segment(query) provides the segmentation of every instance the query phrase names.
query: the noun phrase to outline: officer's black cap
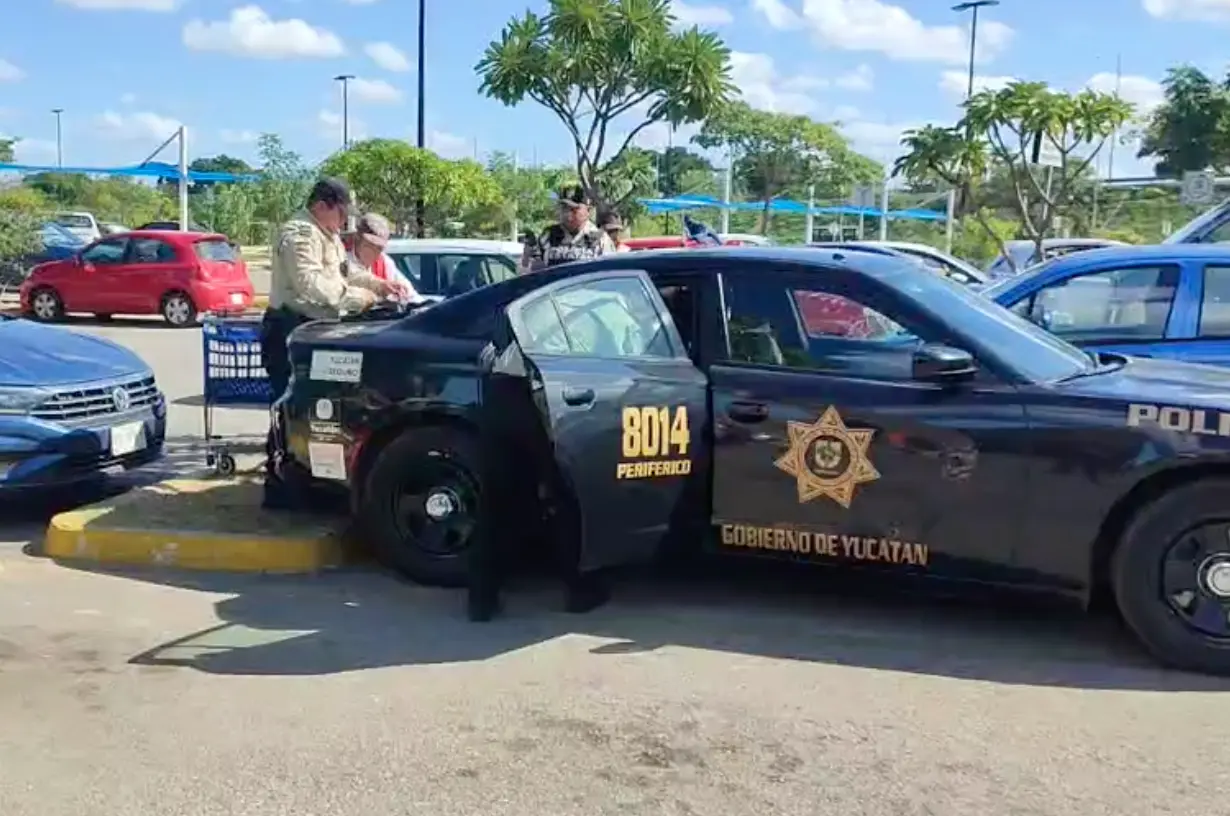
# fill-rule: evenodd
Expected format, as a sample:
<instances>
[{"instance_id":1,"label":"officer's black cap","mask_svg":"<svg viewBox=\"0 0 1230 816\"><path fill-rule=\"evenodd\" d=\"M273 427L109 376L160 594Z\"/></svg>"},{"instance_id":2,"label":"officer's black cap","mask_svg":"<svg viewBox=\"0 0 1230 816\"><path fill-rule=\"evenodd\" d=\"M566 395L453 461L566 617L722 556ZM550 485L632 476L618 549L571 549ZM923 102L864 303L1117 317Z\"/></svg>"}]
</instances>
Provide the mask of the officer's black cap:
<instances>
[{"instance_id":1,"label":"officer's black cap","mask_svg":"<svg viewBox=\"0 0 1230 816\"><path fill-rule=\"evenodd\" d=\"M571 208L587 205L589 203L584 190L580 185L571 184L565 186L559 190L557 196L559 204Z\"/></svg>"},{"instance_id":2,"label":"officer's black cap","mask_svg":"<svg viewBox=\"0 0 1230 816\"><path fill-rule=\"evenodd\" d=\"M316 182L312 189L307 202L309 207L317 203L321 203L334 207L339 206L349 209L351 202L351 191L347 184L340 179L331 177L323 177Z\"/></svg>"}]
</instances>

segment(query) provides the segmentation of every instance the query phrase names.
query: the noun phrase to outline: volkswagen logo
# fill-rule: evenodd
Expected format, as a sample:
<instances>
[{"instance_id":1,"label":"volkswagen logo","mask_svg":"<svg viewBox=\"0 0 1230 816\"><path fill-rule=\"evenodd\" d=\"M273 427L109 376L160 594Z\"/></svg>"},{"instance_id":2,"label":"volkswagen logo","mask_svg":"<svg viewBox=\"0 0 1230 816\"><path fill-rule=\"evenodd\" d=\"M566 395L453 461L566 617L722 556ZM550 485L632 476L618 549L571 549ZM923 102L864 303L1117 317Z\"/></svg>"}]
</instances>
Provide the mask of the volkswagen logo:
<instances>
[{"instance_id":1,"label":"volkswagen logo","mask_svg":"<svg viewBox=\"0 0 1230 816\"><path fill-rule=\"evenodd\" d=\"M113 390L111 395L114 405L116 411L121 413L127 411L131 406L131 397L128 391L122 387L118 387Z\"/></svg>"}]
</instances>

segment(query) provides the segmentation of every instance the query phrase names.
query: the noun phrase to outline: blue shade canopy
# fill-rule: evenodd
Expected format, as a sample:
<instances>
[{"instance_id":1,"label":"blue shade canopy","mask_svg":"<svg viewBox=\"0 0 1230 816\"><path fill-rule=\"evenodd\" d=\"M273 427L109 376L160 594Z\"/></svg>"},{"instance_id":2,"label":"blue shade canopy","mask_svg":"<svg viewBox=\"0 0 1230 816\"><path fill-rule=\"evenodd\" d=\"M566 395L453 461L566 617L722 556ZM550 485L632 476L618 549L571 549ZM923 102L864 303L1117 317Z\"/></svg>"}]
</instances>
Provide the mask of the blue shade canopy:
<instances>
[{"instance_id":1,"label":"blue shade canopy","mask_svg":"<svg viewBox=\"0 0 1230 816\"><path fill-rule=\"evenodd\" d=\"M145 164L122 167L105 168L95 167L63 167L0 163L0 172L5 171L25 173L54 173L156 178L174 180L179 179L179 171L176 166L162 162L149 162ZM188 181L201 182L236 182L257 180L257 176L253 174L240 175L217 172L205 172L188 170Z\"/></svg>"},{"instance_id":2,"label":"blue shade canopy","mask_svg":"<svg viewBox=\"0 0 1230 816\"><path fill-rule=\"evenodd\" d=\"M652 214L661 214L708 208L758 212L764 210L764 202L732 202L728 205L713 197L694 195L681 195L669 198L643 198L637 200ZM883 212L877 208L862 208L843 205L839 206L812 206L809 211L814 215L862 216L879 218ZM890 210L886 216L890 219L900 219L944 222L947 218L944 213L923 209L905 209L901 210ZM770 212L806 215L810 209L805 202L782 199L776 199L770 202L769 208Z\"/></svg>"}]
</instances>

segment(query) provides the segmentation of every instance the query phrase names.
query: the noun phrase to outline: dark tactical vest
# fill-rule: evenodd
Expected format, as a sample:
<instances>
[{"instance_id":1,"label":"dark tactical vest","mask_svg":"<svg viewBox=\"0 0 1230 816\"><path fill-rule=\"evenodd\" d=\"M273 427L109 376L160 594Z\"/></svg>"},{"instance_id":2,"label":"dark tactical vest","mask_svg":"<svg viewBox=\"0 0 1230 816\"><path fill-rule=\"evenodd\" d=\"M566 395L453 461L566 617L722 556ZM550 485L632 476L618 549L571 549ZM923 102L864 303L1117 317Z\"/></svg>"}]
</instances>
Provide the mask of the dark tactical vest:
<instances>
[{"instance_id":1,"label":"dark tactical vest","mask_svg":"<svg viewBox=\"0 0 1230 816\"><path fill-rule=\"evenodd\" d=\"M553 225L543 232L533 253L534 259L542 261L548 267L579 260L595 258L603 254L605 234L595 226L587 223L576 235L569 234L560 224Z\"/></svg>"}]
</instances>

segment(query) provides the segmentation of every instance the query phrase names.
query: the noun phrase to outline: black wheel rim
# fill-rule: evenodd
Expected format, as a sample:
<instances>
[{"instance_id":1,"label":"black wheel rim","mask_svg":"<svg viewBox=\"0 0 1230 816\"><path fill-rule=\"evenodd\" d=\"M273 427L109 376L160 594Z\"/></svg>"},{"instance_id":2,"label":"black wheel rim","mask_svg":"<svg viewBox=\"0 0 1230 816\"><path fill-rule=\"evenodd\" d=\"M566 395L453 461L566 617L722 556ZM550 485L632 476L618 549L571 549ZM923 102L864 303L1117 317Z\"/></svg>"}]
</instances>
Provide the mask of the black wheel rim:
<instances>
[{"instance_id":1,"label":"black wheel rim","mask_svg":"<svg viewBox=\"0 0 1230 816\"><path fill-rule=\"evenodd\" d=\"M394 523L399 539L433 558L455 558L466 550L477 522L478 496L477 484L469 472L453 460L441 455L430 455L414 463L407 471L393 498Z\"/></svg>"},{"instance_id":2,"label":"black wheel rim","mask_svg":"<svg viewBox=\"0 0 1230 816\"><path fill-rule=\"evenodd\" d=\"M1198 526L1180 536L1168 548L1162 561L1161 590L1163 599L1189 628L1206 636L1230 640L1230 521Z\"/></svg>"}]
</instances>

